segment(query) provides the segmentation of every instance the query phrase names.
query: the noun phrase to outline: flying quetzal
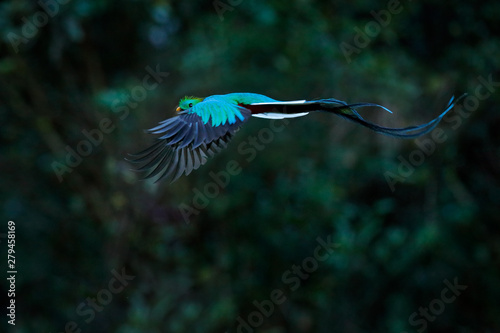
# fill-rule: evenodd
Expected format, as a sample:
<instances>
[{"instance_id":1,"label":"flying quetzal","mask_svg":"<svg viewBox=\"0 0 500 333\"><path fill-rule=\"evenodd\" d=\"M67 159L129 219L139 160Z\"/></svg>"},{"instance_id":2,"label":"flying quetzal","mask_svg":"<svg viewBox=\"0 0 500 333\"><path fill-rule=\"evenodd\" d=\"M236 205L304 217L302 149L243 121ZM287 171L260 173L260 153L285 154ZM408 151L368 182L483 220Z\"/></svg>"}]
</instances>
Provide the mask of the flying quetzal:
<instances>
[{"instance_id":1,"label":"flying quetzal","mask_svg":"<svg viewBox=\"0 0 500 333\"><path fill-rule=\"evenodd\" d=\"M287 101L279 101L263 95L252 93L231 93L224 95L214 95L206 98L188 97L181 99L177 108L178 115L163 121L157 126L147 131L153 134L162 134L150 147L137 154L130 155L135 158L131 162L143 164L137 171L150 171L144 178L148 178L160 175L157 180L167 179L173 182L183 174L187 175L201 166L211 157L225 147L242 124L249 120L251 116L272 119L290 118L303 116L315 111L332 113L366 127L372 130L386 135L403 138L414 138L429 132L437 125L444 116L456 103L453 97L444 111L437 117L424 125L401 128L393 128L383 127L364 120L357 112L356 108L369 106L381 108L392 113L389 109L377 104L369 103L348 104L340 100L330 99Z\"/></svg>"}]
</instances>

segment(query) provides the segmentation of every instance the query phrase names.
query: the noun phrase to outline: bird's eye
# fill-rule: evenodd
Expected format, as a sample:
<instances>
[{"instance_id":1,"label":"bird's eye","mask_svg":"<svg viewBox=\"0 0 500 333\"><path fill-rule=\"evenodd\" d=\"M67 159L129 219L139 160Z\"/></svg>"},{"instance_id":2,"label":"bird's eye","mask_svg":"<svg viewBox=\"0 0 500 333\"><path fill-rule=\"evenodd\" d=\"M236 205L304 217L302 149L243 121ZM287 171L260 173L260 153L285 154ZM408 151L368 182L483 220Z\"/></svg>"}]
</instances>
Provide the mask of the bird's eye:
<instances>
[{"instance_id":1,"label":"bird's eye","mask_svg":"<svg viewBox=\"0 0 500 333\"><path fill-rule=\"evenodd\" d=\"M189 103L188 106L191 108L193 105L193 103Z\"/></svg>"}]
</instances>

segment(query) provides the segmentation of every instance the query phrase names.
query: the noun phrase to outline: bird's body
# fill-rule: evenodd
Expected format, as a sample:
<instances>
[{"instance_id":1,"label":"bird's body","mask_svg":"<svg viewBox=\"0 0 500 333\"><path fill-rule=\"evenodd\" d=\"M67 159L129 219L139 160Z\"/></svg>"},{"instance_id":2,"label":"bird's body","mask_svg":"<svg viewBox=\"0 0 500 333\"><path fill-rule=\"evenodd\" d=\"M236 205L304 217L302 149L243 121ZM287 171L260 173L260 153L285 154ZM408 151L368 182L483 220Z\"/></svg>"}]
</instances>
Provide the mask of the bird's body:
<instances>
[{"instance_id":1,"label":"bird's body","mask_svg":"<svg viewBox=\"0 0 500 333\"><path fill-rule=\"evenodd\" d=\"M201 117L204 124L207 124L211 118L211 123L214 127L223 125L227 122L232 125L238 117L243 122L245 117L241 114L242 108L250 109L252 116L256 116L265 117L265 113L269 111L268 106L272 106L298 104L302 104L306 100L298 101L289 101L287 102L275 100L264 95L252 93L231 93L224 95L213 95L201 100L190 107L187 113L192 114L196 114ZM197 98L187 97L186 100L197 100ZM183 109L179 106L178 111L183 112ZM297 114L293 117L304 115L306 114ZM288 117L285 115L280 118Z\"/></svg>"},{"instance_id":2,"label":"bird's body","mask_svg":"<svg viewBox=\"0 0 500 333\"><path fill-rule=\"evenodd\" d=\"M241 125L253 116L262 118L277 119L299 117L315 111L332 113L386 135L404 138L412 138L425 134L434 128L444 116L455 104L451 98L446 110L433 120L423 125L403 128L389 128L380 126L364 120L357 112L356 108L369 106L381 108L389 112L392 112L381 105L370 103L362 103L350 104L334 99L324 99L309 101L304 100L292 101L279 101L263 95L252 93L232 93L224 95L215 95L204 98L186 97L179 102L178 115L163 121L156 127L148 131L154 134L162 134L152 146L134 156L132 162L145 164L138 171L150 171L146 178L160 175L157 181L161 179L168 179L173 182L183 174L187 175L207 162L207 159L224 148Z\"/></svg>"}]
</instances>

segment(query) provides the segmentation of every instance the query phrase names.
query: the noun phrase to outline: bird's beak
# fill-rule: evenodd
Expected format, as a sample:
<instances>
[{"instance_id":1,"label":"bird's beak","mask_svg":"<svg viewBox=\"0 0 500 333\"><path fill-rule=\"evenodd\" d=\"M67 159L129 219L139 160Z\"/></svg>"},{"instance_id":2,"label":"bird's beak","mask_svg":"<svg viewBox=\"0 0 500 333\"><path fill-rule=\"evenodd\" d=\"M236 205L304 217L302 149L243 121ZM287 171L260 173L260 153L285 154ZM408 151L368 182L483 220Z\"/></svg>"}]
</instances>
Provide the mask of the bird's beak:
<instances>
[{"instance_id":1,"label":"bird's beak","mask_svg":"<svg viewBox=\"0 0 500 333\"><path fill-rule=\"evenodd\" d=\"M178 106L176 109L177 112L180 112L181 110L180 106L179 108Z\"/></svg>"}]
</instances>

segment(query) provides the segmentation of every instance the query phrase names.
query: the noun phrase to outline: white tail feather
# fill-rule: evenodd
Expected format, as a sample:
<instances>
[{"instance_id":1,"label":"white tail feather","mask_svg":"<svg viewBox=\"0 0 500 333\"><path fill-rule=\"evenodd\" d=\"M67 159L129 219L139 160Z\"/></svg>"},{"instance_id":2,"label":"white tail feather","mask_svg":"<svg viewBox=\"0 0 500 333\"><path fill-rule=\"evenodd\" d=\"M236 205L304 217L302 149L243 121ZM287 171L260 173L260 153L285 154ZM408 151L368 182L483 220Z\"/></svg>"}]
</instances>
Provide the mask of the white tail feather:
<instances>
[{"instance_id":1,"label":"white tail feather","mask_svg":"<svg viewBox=\"0 0 500 333\"><path fill-rule=\"evenodd\" d=\"M277 119L292 118L304 116L308 114L310 112L306 112L293 114L273 113L272 112L268 113L261 113L251 115L254 117L269 119ZM269 103L264 103L267 104Z\"/></svg>"},{"instance_id":2,"label":"white tail feather","mask_svg":"<svg viewBox=\"0 0 500 333\"><path fill-rule=\"evenodd\" d=\"M298 104L302 104L306 102L306 100L297 100L293 101L285 101L271 102L257 103L253 103L249 105L265 105L286 104L293 105Z\"/></svg>"}]
</instances>

